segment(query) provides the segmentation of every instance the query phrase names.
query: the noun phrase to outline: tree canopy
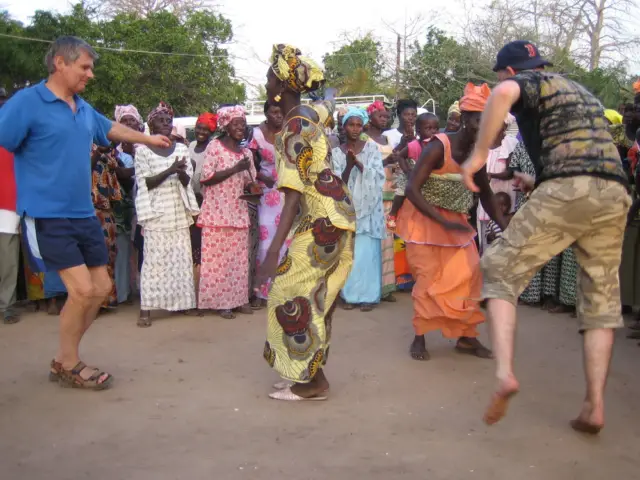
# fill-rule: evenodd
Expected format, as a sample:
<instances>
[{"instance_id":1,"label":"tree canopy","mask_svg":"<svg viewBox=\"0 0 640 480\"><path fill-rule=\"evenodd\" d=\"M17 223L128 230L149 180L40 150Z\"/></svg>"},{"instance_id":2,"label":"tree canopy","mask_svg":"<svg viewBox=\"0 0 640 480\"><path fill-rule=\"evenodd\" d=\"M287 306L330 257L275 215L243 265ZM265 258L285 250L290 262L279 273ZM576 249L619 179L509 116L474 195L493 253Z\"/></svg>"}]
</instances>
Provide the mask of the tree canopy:
<instances>
[{"instance_id":1,"label":"tree canopy","mask_svg":"<svg viewBox=\"0 0 640 480\"><path fill-rule=\"evenodd\" d=\"M103 113L111 114L116 104L134 103L143 114L154 107L162 100L172 105L177 116L189 116L210 110L214 104L243 102L245 98L245 86L234 80L234 72L228 53L221 45L232 40L232 23L221 15L208 11L196 11L180 17L168 12L150 13L144 17L134 14L120 14L110 19L94 20L82 4L76 4L70 14L59 14L37 10L31 25L25 26L14 20L5 12L0 14L0 33L50 41L61 35L73 35L84 39L97 49L100 56L95 67L96 80L89 84L83 96ZM47 75L43 60L48 47L48 43L4 38L0 43L0 61L3 67L0 73L0 83L13 90L38 82Z\"/></svg>"},{"instance_id":2,"label":"tree canopy","mask_svg":"<svg viewBox=\"0 0 640 480\"><path fill-rule=\"evenodd\" d=\"M384 74L384 65L382 54L381 44L373 38L370 33L360 38L349 41L335 51L324 55L323 59L327 84L338 89L340 95L357 95L381 93L389 90L389 84Z\"/></svg>"}]
</instances>

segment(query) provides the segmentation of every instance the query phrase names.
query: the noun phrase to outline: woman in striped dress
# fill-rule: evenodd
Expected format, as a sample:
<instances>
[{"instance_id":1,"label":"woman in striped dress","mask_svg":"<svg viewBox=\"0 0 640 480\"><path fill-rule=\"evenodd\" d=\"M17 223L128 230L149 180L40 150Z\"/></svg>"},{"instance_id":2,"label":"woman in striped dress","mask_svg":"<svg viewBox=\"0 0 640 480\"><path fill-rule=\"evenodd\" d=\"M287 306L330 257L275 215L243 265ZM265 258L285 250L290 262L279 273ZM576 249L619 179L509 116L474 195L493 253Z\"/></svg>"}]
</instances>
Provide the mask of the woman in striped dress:
<instances>
[{"instance_id":1,"label":"woman in striped dress","mask_svg":"<svg viewBox=\"0 0 640 480\"><path fill-rule=\"evenodd\" d=\"M151 310L192 311L196 306L190 233L189 228L199 211L194 192L190 182L193 170L187 145L174 142L168 149L160 149L143 146L136 150L135 171L137 188L136 205L138 224L142 226L142 234L144 238L144 256L141 273L141 307L138 327L151 327ZM170 135L173 124L173 110L167 104L162 103L149 114L147 121L152 134Z\"/></svg>"}]
</instances>

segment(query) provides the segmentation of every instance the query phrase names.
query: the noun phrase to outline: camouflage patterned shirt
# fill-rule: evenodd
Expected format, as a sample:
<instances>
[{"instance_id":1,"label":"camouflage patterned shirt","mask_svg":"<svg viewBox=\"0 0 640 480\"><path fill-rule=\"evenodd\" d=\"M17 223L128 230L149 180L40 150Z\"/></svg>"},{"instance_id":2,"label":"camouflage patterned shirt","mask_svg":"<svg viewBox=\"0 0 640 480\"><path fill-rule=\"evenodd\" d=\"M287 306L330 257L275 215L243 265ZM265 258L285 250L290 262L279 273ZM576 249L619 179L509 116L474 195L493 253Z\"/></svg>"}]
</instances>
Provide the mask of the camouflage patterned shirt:
<instances>
[{"instance_id":1,"label":"camouflage patterned shirt","mask_svg":"<svg viewBox=\"0 0 640 480\"><path fill-rule=\"evenodd\" d=\"M579 84L560 75L543 71L523 71L511 78L519 84L521 91L521 97L511 111L517 118L519 128L525 145L536 170L537 183L552 178L585 175L603 177L617 181L628 187L628 182L617 149L609 132L603 107L596 97Z\"/></svg>"}]
</instances>

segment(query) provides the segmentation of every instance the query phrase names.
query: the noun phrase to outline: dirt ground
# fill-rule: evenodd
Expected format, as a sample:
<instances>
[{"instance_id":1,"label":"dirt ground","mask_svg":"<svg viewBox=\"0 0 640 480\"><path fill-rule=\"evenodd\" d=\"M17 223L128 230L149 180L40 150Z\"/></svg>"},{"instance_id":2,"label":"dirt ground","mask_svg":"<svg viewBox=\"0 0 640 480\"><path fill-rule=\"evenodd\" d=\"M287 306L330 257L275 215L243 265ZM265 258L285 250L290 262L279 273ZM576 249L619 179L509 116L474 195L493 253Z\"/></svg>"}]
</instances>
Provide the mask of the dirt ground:
<instances>
[{"instance_id":1,"label":"dirt ground","mask_svg":"<svg viewBox=\"0 0 640 480\"><path fill-rule=\"evenodd\" d=\"M599 438L588 438L572 432L567 423L577 412L583 393L580 344L574 321L566 315L549 316L536 309L520 307L517 373L523 387L504 422L489 428L480 421L492 387L492 362L456 354L452 342L432 333L427 340L433 360L422 363L411 360L407 353L412 334L410 296L401 294L397 305L385 304L369 314L339 311L334 322L332 353L326 372L332 385L329 402L281 403L267 398L272 382L279 380L262 359L265 329L265 312L228 321L214 316L199 318L171 316L156 321L151 329L135 328L136 309L130 306L100 317L84 342L85 360L109 370L117 379L113 389L100 393L63 389L47 382L47 367L56 346L57 320L42 313L26 315L20 324L0 327L0 476L3 480L275 479L452 479L527 480L637 478L640 465L640 419L637 408L640 397L640 348L620 330L607 395L607 426Z\"/></svg>"}]
</instances>

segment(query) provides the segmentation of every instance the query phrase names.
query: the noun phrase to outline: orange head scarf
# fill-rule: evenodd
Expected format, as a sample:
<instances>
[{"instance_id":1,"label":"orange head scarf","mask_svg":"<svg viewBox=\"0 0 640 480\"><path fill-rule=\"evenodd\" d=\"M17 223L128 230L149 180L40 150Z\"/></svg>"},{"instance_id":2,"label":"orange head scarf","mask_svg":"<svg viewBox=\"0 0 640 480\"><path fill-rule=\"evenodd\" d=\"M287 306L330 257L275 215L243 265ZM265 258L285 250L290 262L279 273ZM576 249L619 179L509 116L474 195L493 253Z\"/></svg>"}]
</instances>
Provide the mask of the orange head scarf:
<instances>
[{"instance_id":1,"label":"orange head scarf","mask_svg":"<svg viewBox=\"0 0 640 480\"><path fill-rule=\"evenodd\" d=\"M461 111L476 112L482 112L484 109L491 92L489 86L485 83L479 86L477 86L472 83L468 83L464 90L464 94L459 103L459 107Z\"/></svg>"}]
</instances>

